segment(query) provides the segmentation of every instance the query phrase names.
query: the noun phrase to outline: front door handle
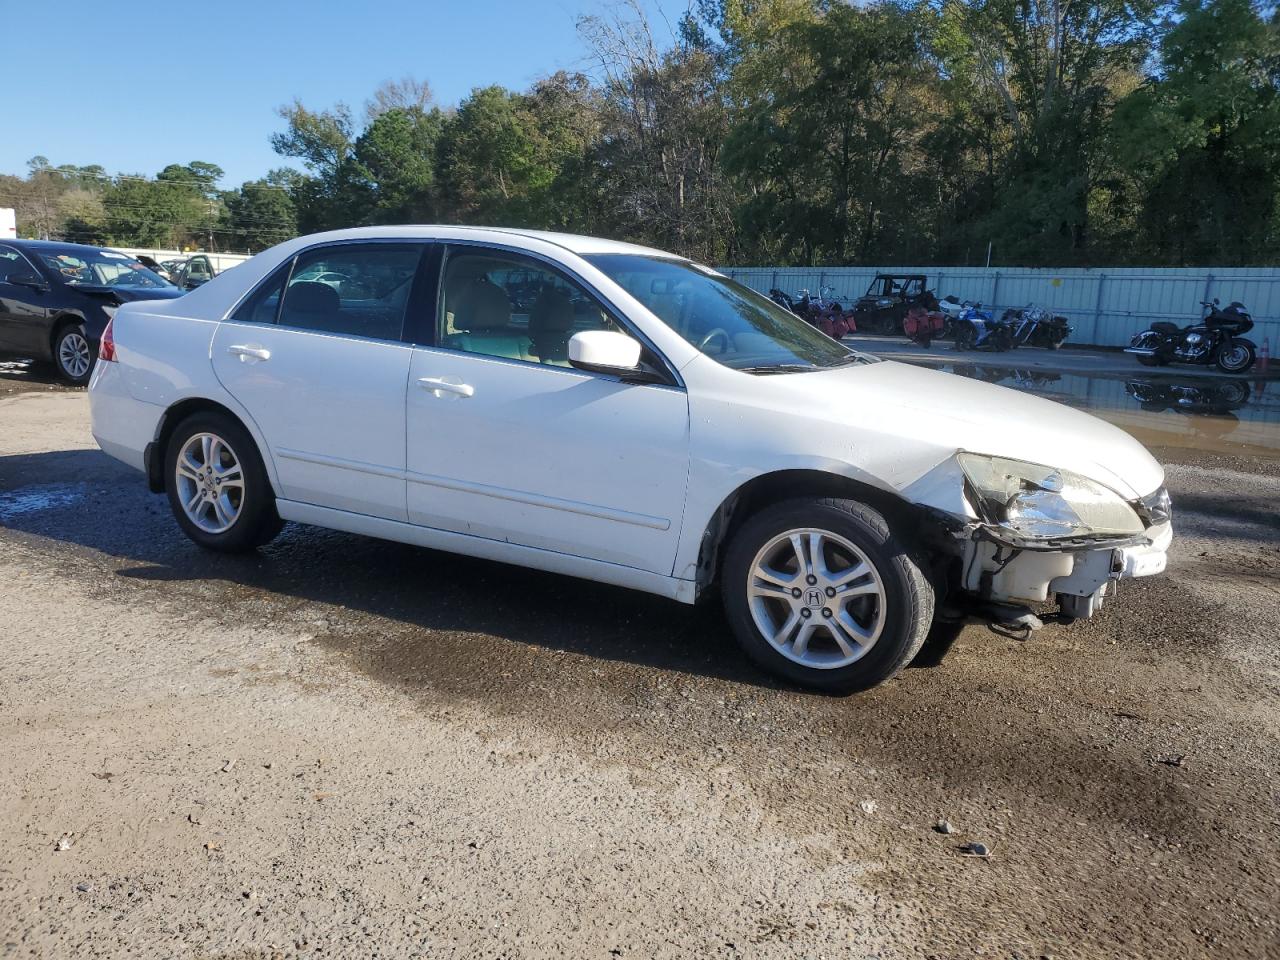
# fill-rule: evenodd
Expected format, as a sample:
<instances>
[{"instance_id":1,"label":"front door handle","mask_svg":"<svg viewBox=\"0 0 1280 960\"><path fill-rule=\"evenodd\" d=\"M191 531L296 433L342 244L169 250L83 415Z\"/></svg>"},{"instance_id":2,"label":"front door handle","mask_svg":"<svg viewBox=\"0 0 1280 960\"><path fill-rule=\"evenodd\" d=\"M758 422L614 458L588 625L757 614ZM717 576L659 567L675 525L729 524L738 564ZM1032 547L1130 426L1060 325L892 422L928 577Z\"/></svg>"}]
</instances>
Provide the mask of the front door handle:
<instances>
[{"instance_id":1,"label":"front door handle","mask_svg":"<svg viewBox=\"0 0 1280 960\"><path fill-rule=\"evenodd\" d=\"M470 384L450 382L444 379L436 378L419 378L417 382L422 388L430 391L435 397L440 398L445 392L464 398L472 397L475 392L474 387Z\"/></svg>"},{"instance_id":2,"label":"front door handle","mask_svg":"<svg viewBox=\"0 0 1280 960\"><path fill-rule=\"evenodd\" d=\"M242 362L247 362L251 359L265 361L270 359L271 354L270 350L262 347L247 345L232 345L228 347L228 354L240 356Z\"/></svg>"}]
</instances>

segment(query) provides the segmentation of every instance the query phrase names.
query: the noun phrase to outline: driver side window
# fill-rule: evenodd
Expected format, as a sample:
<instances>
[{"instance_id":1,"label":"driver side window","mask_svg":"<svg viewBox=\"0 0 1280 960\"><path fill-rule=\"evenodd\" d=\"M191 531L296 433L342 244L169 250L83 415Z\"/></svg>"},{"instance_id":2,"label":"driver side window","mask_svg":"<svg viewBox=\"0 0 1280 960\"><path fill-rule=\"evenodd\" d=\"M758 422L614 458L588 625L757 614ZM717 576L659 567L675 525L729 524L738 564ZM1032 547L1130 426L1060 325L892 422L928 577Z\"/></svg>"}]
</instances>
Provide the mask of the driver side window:
<instances>
[{"instance_id":1,"label":"driver side window","mask_svg":"<svg viewBox=\"0 0 1280 960\"><path fill-rule=\"evenodd\" d=\"M460 351L533 363L568 367L568 341L575 333L588 330L619 330L609 314L590 293L564 275L537 260L502 251L465 247L450 248L444 271L438 337L439 346Z\"/></svg>"}]
</instances>

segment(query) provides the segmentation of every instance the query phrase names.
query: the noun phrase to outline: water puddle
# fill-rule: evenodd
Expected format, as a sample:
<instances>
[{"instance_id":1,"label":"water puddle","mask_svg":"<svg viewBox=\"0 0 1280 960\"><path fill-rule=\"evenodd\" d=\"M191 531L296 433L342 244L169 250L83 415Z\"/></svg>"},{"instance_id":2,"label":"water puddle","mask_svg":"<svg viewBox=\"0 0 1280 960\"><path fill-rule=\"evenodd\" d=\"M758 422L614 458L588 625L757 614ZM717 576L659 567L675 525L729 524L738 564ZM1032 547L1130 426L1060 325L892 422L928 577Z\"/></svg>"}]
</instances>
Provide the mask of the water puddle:
<instances>
[{"instance_id":1,"label":"water puddle","mask_svg":"<svg viewBox=\"0 0 1280 960\"><path fill-rule=\"evenodd\" d=\"M83 486L72 484L49 484L22 488L17 490L0 493L0 521L7 521L19 516L69 505L83 498L85 492Z\"/></svg>"},{"instance_id":2,"label":"water puddle","mask_svg":"<svg viewBox=\"0 0 1280 960\"><path fill-rule=\"evenodd\" d=\"M1105 377L957 361L940 365L932 361L923 365L1024 391L1082 409L1123 428L1148 445L1193 449L1208 452L1280 457L1280 381L1242 378L1182 378L1166 373L1125 377Z\"/></svg>"}]
</instances>

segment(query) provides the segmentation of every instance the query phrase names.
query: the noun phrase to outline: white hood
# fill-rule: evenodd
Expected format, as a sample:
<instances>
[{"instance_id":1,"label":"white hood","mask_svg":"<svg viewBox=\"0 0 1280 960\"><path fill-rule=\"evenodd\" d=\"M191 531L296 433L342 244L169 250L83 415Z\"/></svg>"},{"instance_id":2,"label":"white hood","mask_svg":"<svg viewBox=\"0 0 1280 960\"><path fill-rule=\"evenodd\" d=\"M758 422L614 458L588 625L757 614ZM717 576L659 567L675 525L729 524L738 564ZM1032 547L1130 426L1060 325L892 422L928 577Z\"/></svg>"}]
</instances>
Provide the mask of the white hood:
<instances>
[{"instance_id":1,"label":"white hood","mask_svg":"<svg viewBox=\"0 0 1280 960\"><path fill-rule=\"evenodd\" d=\"M1089 414L1023 392L909 364L887 361L841 368L826 372L778 376L769 380L788 395L788 400L824 410L824 419L831 421L835 412L854 436L871 433L909 448L914 443L947 452L966 451L1010 458L1067 469L1106 485L1130 500L1155 491L1163 482L1163 468L1139 442L1120 429Z\"/></svg>"}]
</instances>

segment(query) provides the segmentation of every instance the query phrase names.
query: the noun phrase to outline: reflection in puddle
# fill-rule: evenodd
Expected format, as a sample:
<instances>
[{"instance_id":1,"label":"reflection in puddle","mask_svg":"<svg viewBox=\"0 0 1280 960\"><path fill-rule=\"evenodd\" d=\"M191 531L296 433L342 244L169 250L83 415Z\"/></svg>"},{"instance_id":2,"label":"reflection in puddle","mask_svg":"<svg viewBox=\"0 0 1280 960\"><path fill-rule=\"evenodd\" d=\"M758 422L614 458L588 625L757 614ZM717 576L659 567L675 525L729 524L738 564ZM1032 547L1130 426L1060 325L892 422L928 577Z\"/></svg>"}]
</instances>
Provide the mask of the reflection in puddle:
<instances>
[{"instance_id":1,"label":"reflection in puddle","mask_svg":"<svg viewBox=\"0 0 1280 960\"><path fill-rule=\"evenodd\" d=\"M1086 410L1125 429L1146 444L1199 449L1211 452L1280 456L1280 382L1242 378L1179 378L1168 375L1145 375L1128 377L1104 377L961 362L926 364L956 374L1022 390Z\"/></svg>"},{"instance_id":2,"label":"reflection in puddle","mask_svg":"<svg viewBox=\"0 0 1280 960\"><path fill-rule=\"evenodd\" d=\"M68 505L84 497L84 490L81 486L72 484L50 484L22 488L9 492L0 492L0 521L8 520L21 515Z\"/></svg>"}]
</instances>

